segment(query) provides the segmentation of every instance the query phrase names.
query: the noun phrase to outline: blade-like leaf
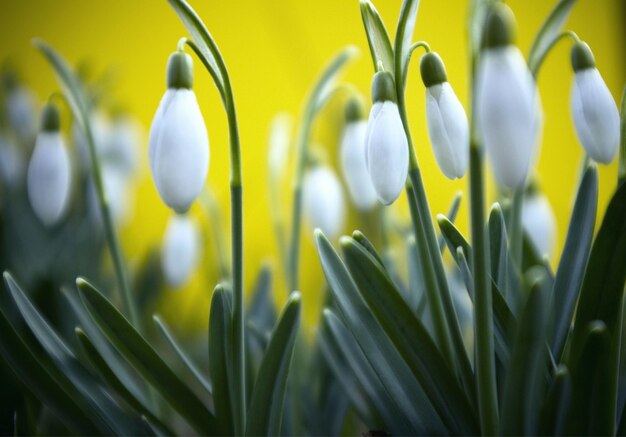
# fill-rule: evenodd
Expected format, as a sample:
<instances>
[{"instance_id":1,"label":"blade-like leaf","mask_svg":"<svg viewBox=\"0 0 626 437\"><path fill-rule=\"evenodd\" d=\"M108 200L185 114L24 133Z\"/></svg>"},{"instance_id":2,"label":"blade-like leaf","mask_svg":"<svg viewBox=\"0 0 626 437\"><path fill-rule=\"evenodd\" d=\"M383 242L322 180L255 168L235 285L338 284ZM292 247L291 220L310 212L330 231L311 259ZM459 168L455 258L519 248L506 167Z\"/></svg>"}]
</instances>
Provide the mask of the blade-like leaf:
<instances>
[{"instance_id":1,"label":"blade-like leaf","mask_svg":"<svg viewBox=\"0 0 626 437\"><path fill-rule=\"evenodd\" d=\"M556 5L540 28L529 52L528 61L529 68L535 77L537 76L539 69L551 46L560 33L562 28L567 20L576 0L560 0Z\"/></svg>"},{"instance_id":2,"label":"blade-like leaf","mask_svg":"<svg viewBox=\"0 0 626 437\"><path fill-rule=\"evenodd\" d=\"M266 265L261 268L257 278L253 291L252 299L248 308L247 319L251 322L258 328L262 330L271 330L276 322L276 311L272 301L271 291L272 289L272 273L270 267Z\"/></svg>"},{"instance_id":3,"label":"blade-like leaf","mask_svg":"<svg viewBox=\"0 0 626 437\"><path fill-rule=\"evenodd\" d=\"M507 288L506 280L507 282L507 239L505 222L501 207L497 202L491 208L488 222L490 249L491 267L490 271L492 278L497 285L499 289L505 291Z\"/></svg>"},{"instance_id":4,"label":"blade-like leaf","mask_svg":"<svg viewBox=\"0 0 626 437\"><path fill-rule=\"evenodd\" d=\"M254 436L259 435L266 435L271 436L280 434L280 430L287 379L300 318L301 306L300 292L292 292L279 319L260 367L251 400L247 418L246 435Z\"/></svg>"},{"instance_id":5,"label":"blade-like leaf","mask_svg":"<svg viewBox=\"0 0 626 437\"><path fill-rule=\"evenodd\" d=\"M375 71L380 71L380 69L393 73L394 71L394 55L389 36L382 20L378 12L370 0L360 0L360 6L361 14L368 42Z\"/></svg>"},{"instance_id":6,"label":"blade-like leaf","mask_svg":"<svg viewBox=\"0 0 626 437\"><path fill-rule=\"evenodd\" d=\"M398 351L388 338L361 297L357 288L340 258L322 233L318 229L316 236L318 251L323 270L332 293L350 330L387 391L393 394L397 420L403 422L404 434L413 434L421 432L446 433L445 427L432 407L425 398L418 382Z\"/></svg>"},{"instance_id":7,"label":"blade-like leaf","mask_svg":"<svg viewBox=\"0 0 626 437\"><path fill-rule=\"evenodd\" d=\"M542 409L542 416L539 435L564 435L566 431L567 421L572 395L572 383L569 371L566 366L562 365L556 369Z\"/></svg>"},{"instance_id":8,"label":"blade-like leaf","mask_svg":"<svg viewBox=\"0 0 626 437\"><path fill-rule=\"evenodd\" d=\"M189 357L178 343L171 332L171 331L163 320L156 314L152 316L154 322L165 339L180 359L204 389L210 394L212 394L212 388L211 384Z\"/></svg>"},{"instance_id":9,"label":"blade-like leaf","mask_svg":"<svg viewBox=\"0 0 626 437\"><path fill-rule=\"evenodd\" d=\"M454 223L456 219L460 205L462 197L462 192L458 191L455 195L448 211L447 217L450 222ZM446 245L445 239L442 234L438 238L438 245L441 253L443 251Z\"/></svg>"},{"instance_id":10,"label":"blade-like leaf","mask_svg":"<svg viewBox=\"0 0 626 437\"><path fill-rule=\"evenodd\" d=\"M109 300L84 279L78 278L77 285L81 299L94 320L110 342L124 357L187 421L199 432L205 434L212 434L216 432L215 419L211 413L191 390L178 377L161 358L153 348L112 304Z\"/></svg>"},{"instance_id":11,"label":"blade-like leaf","mask_svg":"<svg viewBox=\"0 0 626 437\"><path fill-rule=\"evenodd\" d=\"M584 273L591 246L595 224L598 190L598 175L596 166L590 166L585 171L581 181L571 217L564 247L556 274L552 295L552 305L554 329L551 341L551 349L554 356L558 359L561 355L563 346L570 328L573 311L580 291Z\"/></svg>"},{"instance_id":12,"label":"blade-like leaf","mask_svg":"<svg viewBox=\"0 0 626 437\"><path fill-rule=\"evenodd\" d=\"M440 213L437 217L438 222L441 232L441 234L449 248L451 254L456 258L457 248L461 247L463 250L469 266L471 268L472 251L469 243L452 222Z\"/></svg>"},{"instance_id":13,"label":"blade-like leaf","mask_svg":"<svg viewBox=\"0 0 626 437\"><path fill-rule=\"evenodd\" d=\"M404 66L408 63L410 52L409 52L416 22L419 3L419 0L404 0L401 11L395 37L394 48L394 67L397 90L403 89L406 79L404 75L405 70Z\"/></svg>"},{"instance_id":14,"label":"blade-like leaf","mask_svg":"<svg viewBox=\"0 0 626 437\"><path fill-rule=\"evenodd\" d=\"M618 185L622 183L626 178L626 86L623 91L622 96L620 107L620 143L618 163Z\"/></svg>"},{"instance_id":15,"label":"blade-like leaf","mask_svg":"<svg viewBox=\"0 0 626 437\"><path fill-rule=\"evenodd\" d=\"M414 315L388 277L374 261L370 255L351 239L343 238L342 245L345 261L350 272L357 285L361 295L387 334L413 372L427 396L450 431L454 434L461 433L478 433L478 427L475 414L469 401L450 367L422 324Z\"/></svg>"}]
</instances>

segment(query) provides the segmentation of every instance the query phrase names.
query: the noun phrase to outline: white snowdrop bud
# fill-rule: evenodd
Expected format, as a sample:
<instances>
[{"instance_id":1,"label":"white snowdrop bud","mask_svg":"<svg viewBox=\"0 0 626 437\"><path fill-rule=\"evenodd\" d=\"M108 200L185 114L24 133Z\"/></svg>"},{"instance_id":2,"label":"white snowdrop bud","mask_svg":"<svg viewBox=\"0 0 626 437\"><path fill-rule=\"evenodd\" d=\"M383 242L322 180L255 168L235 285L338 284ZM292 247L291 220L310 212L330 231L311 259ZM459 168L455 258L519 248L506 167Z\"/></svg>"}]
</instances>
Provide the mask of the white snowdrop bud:
<instances>
[{"instance_id":1,"label":"white snowdrop bud","mask_svg":"<svg viewBox=\"0 0 626 437\"><path fill-rule=\"evenodd\" d=\"M176 52L169 57L167 73L167 82L168 88L159 105L151 127L149 142L149 160L154 182L161 198L166 205L178 212L186 212L203 189L209 166L209 144L207 130L198 105L195 94L192 89L193 78L191 57L183 52Z\"/></svg>"},{"instance_id":2,"label":"white snowdrop bud","mask_svg":"<svg viewBox=\"0 0 626 437\"><path fill-rule=\"evenodd\" d=\"M189 216L176 214L171 217L167 225L163 241L161 259L163 273L168 285L173 288L178 288L184 285L193 273L199 260L201 247L199 243L200 233L195 221Z\"/></svg>"},{"instance_id":3,"label":"white snowdrop bud","mask_svg":"<svg viewBox=\"0 0 626 437\"><path fill-rule=\"evenodd\" d=\"M540 255L553 256L556 237L556 220L552 209L545 195L537 193L525 195L523 202L522 211L522 225L524 230L528 235L534 246Z\"/></svg>"},{"instance_id":4,"label":"white snowdrop bud","mask_svg":"<svg viewBox=\"0 0 626 437\"><path fill-rule=\"evenodd\" d=\"M60 122L58 109L53 104L49 104L44 107L42 115L42 128L37 137L34 150L29 164L27 176L27 189L30 202L35 213L42 223L47 226L53 226L61 220L67 209L70 198L70 185L71 173L70 158L59 130Z\"/></svg>"},{"instance_id":5,"label":"white snowdrop bud","mask_svg":"<svg viewBox=\"0 0 626 437\"><path fill-rule=\"evenodd\" d=\"M333 238L339 235L343 227L345 215L345 211L343 195L340 183L333 170L326 166L318 165L309 170L305 176L303 184L303 204L305 213L311 227L321 229L329 238Z\"/></svg>"},{"instance_id":6,"label":"white snowdrop bud","mask_svg":"<svg viewBox=\"0 0 626 437\"><path fill-rule=\"evenodd\" d=\"M371 109L366 134L366 153L365 158L368 171L379 201L385 205L391 204L401 193L405 185L408 172L409 156L407 140L396 101L396 94L393 76L388 72L379 72L374 75L372 86L372 99L374 103Z\"/></svg>"},{"instance_id":7,"label":"white snowdrop bud","mask_svg":"<svg viewBox=\"0 0 626 437\"><path fill-rule=\"evenodd\" d=\"M487 19L483 39L484 49L481 54L477 80L476 103L478 128L491 162L496 179L499 184L510 189L516 189L524 184L530 169L535 144L541 118L536 115L538 94L534 80L519 49L512 44L512 15L509 9L501 4L495 4Z\"/></svg>"},{"instance_id":8,"label":"white snowdrop bud","mask_svg":"<svg viewBox=\"0 0 626 437\"><path fill-rule=\"evenodd\" d=\"M141 140L141 130L139 124L133 119L125 115L118 115L112 121L104 141L101 154L103 163L114 167L123 175L127 177L131 177L136 169L139 161L138 150Z\"/></svg>"},{"instance_id":9,"label":"white snowdrop bud","mask_svg":"<svg viewBox=\"0 0 626 437\"><path fill-rule=\"evenodd\" d=\"M357 98L353 98L349 102L346 108L346 124L342 135L340 147L340 160L342 167L343 175L346 182L351 199L357 208L361 210L369 210L376 205L377 196L371 181L366 164L365 157L366 135L368 123L363 118L363 110L361 101Z\"/></svg>"},{"instance_id":10,"label":"white snowdrop bud","mask_svg":"<svg viewBox=\"0 0 626 437\"><path fill-rule=\"evenodd\" d=\"M447 80L447 76L443 62L437 53L431 52L422 57L420 67L422 79L426 88L426 111L428 132L436 160L442 172L450 179L460 178L464 176L467 170L469 157L469 130L467 118L463 107Z\"/></svg>"},{"instance_id":11,"label":"white snowdrop bud","mask_svg":"<svg viewBox=\"0 0 626 437\"><path fill-rule=\"evenodd\" d=\"M77 154L78 164L82 172L91 172L91 157L86 135L81 126L75 120L71 128L71 138ZM94 143L96 151L99 157L102 156L109 132L109 121L105 114L96 110L89 115L89 120Z\"/></svg>"},{"instance_id":12,"label":"white snowdrop bud","mask_svg":"<svg viewBox=\"0 0 626 437\"><path fill-rule=\"evenodd\" d=\"M586 152L594 161L605 164L611 163L615 157L618 149L620 134L620 116L615 102L601 75L596 67L593 55L588 45L582 41L574 45L571 54L572 66L575 72L575 77L571 95L571 107L576 133Z\"/></svg>"},{"instance_id":13,"label":"white snowdrop bud","mask_svg":"<svg viewBox=\"0 0 626 437\"><path fill-rule=\"evenodd\" d=\"M33 138L36 130L36 100L31 90L21 86L17 85L10 90L7 99L7 115L10 123L20 139L24 140Z\"/></svg>"}]
</instances>

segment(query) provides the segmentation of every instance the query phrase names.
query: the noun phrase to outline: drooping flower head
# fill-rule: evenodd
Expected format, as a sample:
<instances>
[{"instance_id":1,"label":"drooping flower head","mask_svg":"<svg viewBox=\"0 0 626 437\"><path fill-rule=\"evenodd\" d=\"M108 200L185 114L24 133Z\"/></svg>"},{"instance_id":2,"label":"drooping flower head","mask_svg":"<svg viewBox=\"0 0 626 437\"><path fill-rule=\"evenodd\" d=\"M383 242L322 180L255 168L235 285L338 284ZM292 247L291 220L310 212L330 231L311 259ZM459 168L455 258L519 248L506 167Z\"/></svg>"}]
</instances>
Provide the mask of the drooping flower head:
<instances>
[{"instance_id":1,"label":"drooping flower head","mask_svg":"<svg viewBox=\"0 0 626 437\"><path fill-rule=\"evenodd\" d=\"M428 132L437 163L444 175L450 179L461 178L466 173L469 159L469 130L467 118L463 107L453 90L448 81L444 64L438 54L431 52L423 56L420 65L421 76L426 88L426 111Z\"/></svg>"},{"instance_id":2,"label":"drooping flower head","mask_svg":"<svg viewBox=\"0 0 626 437\"><path fill-rule=\"evenodd\" d=\"M368 171L379 201L387 206L397 199L404 187L408 173L409 156L408 143L398 108L396 94L394 78L389 72L382 71L375 73L372 84L372 97L373 105L370 112L366 135L366 153L365 158Z\"/></svg>"},{"instance_id":3,"label":"drooping flower head","mask_svg":"<svg viewBox=\"0 0 626 437\"><path fill-rule=\"evenodd\" d=\"M177 288L183 286L189 279L196 267L200 256L201 247L199 243L200 233L195 221L187 215L183 215L175 214L170 218L166 228L162 246L161 261L164 276L169 286L173 288Z\"/></svg>"},{"instance_id":4,"label":"drooping flower head","mask_svg":"<svg viewBox=\"0 0 626 437\"><path fill-rule=\"evenodd\" d=\"M338 236L343 227L345 216L345 210L343 194L341 185L334 171L329 167L322 164L316 163L306 173L303 183L303 202L304 210L310 226L313 228L320 228L330 239Z\"/></svg>"},{"instance_id":5,"label":"drooping flower head","mask_svg":"<svg viewBox=\"0 0 626 437\"><path fill-rule=\"evenodd\" d=\"M477 127L491 162L496 179L500 185L509 189L515 189L524 185L530 170L533 153L541 118L537 116L538 95L535 82L520 51L513 43L513 16L509 8L499 3L493 5L487 17L483 37L483 48L478 69L476 96Z\"/></svg>"},{"instance_id":6,"label":"drooping flower head","mask_svg":"<svg viewBox=\"0 0 626 437\"><path fill-rule=\"evenodd\" d=\"M193 74L191 57L183 52L175 52L169 57L167 71L167 90L160 103L151 126L149 142L149 160L154 182L161 198L166 205L178 212L186 212L204 187L209 165L209 144L207 130L193 90Z\"/></svg>"},{"instance_id":7,"label":"drooping flower head","mask_svg":"<svg viewBox=\"0 0 626 437\"><path fill-rule=\"evenodd\" d=\"M577 42L571 50L571 62L575 75L571 96L571 107L576 133L586 152L594 161L605 164L611 163L615 157L618 149L620 134L620 118L616 104L609 90L596 66L594 57L588 45L583 42Z\"/></svg>"},{"instance_id":8,"label":"drooping flower head","mask_svg":"<svg viewBox=\"0 0 626 437\"><path fill-rule=\"evenodd\" d=\"M522 226L539 255L544 256L553 256L556 241L556 218L549 202L546 196L540 192L530 191L524 197L522 211Z\"/></svg>"},{"instance_id":9,"label":"drooping flower head","mask_svg":"<svg viewBox=\"0 0 626 437\"><path fill-rule=\"evenodd\" d=\"M69 155L60 132L60 119L59 112L56 106L50 103L43 108L41 122L41 129L37 137L34 150L28 166L27 181L28 196L33 210L42 223L46 226L52 226L58 223L63 217L68 207L70 198L71 168Z\"/></svg>"},{"instance_id":10,"label":"drooping flower head","mask_svg":"<svg viewBox=\"0 0 626 437\"><path fill-rule=\"evenodd\" d=\"M343 131L340 147L340 160L342 167L343 174L351 198L355 206L361 210L369 210L376 205L377 197L368 172L365 155L366 142L367 122L364 118L364 114L363 103L359 97L353 96L349 101L346 107L346 124Z\"/></svg>"}]
</instances>

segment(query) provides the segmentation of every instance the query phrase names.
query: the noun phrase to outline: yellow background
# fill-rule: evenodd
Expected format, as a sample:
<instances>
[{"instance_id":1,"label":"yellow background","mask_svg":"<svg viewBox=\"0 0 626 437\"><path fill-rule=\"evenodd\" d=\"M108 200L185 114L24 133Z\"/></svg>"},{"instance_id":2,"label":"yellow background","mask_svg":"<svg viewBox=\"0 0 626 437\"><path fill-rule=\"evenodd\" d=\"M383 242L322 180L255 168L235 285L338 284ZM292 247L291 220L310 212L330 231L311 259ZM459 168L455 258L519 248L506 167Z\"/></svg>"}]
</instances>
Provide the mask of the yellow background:
<instances>
[{"instance_id":1,"label":"yellow background","mask_svg":"<svg viewBox=\"0 0 626 437\"><path fill-rule=\"evenodd\" d=\"M277 267L276 248L270 221L266 179L266 147L269 122L278 111L286 111L298 117L308 89L328 60L348 43L361 49L361 56L347 68L344 78L368 95L372 69L357 0L271 0L211 1L192 1L217 41L230 71L240 123L244 177L245 245L245 283L249 289L261 263L267 260ZM0 7L0 59L10 58L42 100L57 87L51 70L29 43L35 35L49 42L71 61L90 60L96 73L114 65L117 78L113 96L135 114L147 130L165 87L165 61L180 37L187 33L165 0L46 1L2 0ZM582 152L574 134L568 103L572 77L569 62L569 42L561 43L545 63L539 81L545 115L544 144L538 167L542 186L554 208L558 222L557 254L562 249ZM575 31L592 46L599 68L618 103L625 80L626 27L626 2L619 0L579 0L566 27ZM446 62L449 80L463 103L467 103L466 2L458 0L422 0L414 38L427 40ZM211 144L210 184L223 208L223 230L229 242L228 142L226 121L217 94L209 78L196 61L196 90L208 128ZM446 211L454 192L467 189L467 179L450 183L439 171L427 140L424 113L424 92L415 60L409 78L407 101L415 143L433 214ZM134 220L121 231L127 256L135 265L150 246L159 243L169 212L160 201L145 167L138 183ZM193 326L205 326L210 292L216 280L214 270L206 268L181 292L167 292L167 315ZM307 321L316 320L323 281L308 228L304 227L302 280ZM555 1L549 0L518 0L509 2L518 18L518 43L526 54L534 35ZM333 160L336 154L338 104L324 113L314 132L314 138L324 144ZM600 210L602 212L615 186L617 165L600 166ZM393 37L400 5L400 0L380 0L375 3ZM467 230L466 197L457 222L463 232ZM403 195L393 208L406 215L406 200ZM279 302L285 298L283 282L279 275ZM145 166L148 145L143 144L142 151ZM288 194L291 186L287 179L283 190ZM202 219L201 210L193 211Z\"/></svg>"}]
</instances>

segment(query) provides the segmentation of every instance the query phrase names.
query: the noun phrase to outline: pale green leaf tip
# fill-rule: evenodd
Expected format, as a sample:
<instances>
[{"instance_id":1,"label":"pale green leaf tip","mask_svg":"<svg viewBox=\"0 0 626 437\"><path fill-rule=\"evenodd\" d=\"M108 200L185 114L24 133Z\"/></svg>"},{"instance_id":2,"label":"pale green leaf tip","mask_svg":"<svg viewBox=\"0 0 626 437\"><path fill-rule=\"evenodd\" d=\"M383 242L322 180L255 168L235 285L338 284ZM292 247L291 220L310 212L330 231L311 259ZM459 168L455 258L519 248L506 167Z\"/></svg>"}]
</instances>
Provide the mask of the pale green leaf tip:
<instances>
[{"instance_id":1,"label":"pale green leaf tip","mask_svg":"<svg viewBox=\"0 0 626 437\"><path fill-rule=\"evenodd\" d=\"M607 332L607 327L605 323L603 321L599 320L595 320L591 322L590 322L588 326L589 326L589 335L599 335L603 334Z\"/></svg>"},{"instance_id":2,"label":"pale green leaf tip","mask_svg":"<svg viewBox=\"0 0 626 437\"><path fill-rule=\"evenodd\" d=\"M316 240L318 241L321 239L326 239L326 238L323 232L320 228L315 228L314 231L314 235Z\"/></svg>"},{"instance_id":3,"label":"pale green leaf tip","mask_svg":"<svg viewBox=\"0 0 626 437\"><path fill-rule=\"evenodd\" d=\"M13 280L12 276L8 270L5 270L3 273L3 277L5 281L11 281Z\"/></svg>"},{"instance_id":4,"label":"pale green leaf tip","mask_svg":"<svg viewBox=\"0 0 626 437\"><path fill-rule=\"evenodd\" d=\"M76 280L76 284L79 288L83 288L89 285L89 284L84 278L79 276Z\"/></svg>"},{"instance_id":5,"label":"pale green leaf tip","mask_svg":"<svg viewBox=\"0 0 626 437\"><path fill-rule=\"evenodd\" d=\"M454 197L455 201L457 199L461 199L463 196L463 192L462 190L458 190L455 194Z\"/></svg>"},{"instance_id":6,"label":"pale green leaf tip","mask_svg":"<svg viewBox=\"0 0 626 437\"><path fill-rule=\"evenodd\" d=\"M353 240L349 236L345 236L345 235L340 237L339 242L342 247L347 247L351 245L352 245Z\"/></svg>"},{"instance_id":7,"label":"pale green leaf tip","mask_svg":"<svg viewBox=\"0 0 626 437\"><path fill-rule=\"evenodd\" d=\"M161 324L161 320L158 314L156 314L156 313L152 315L152 317L153 321L157 324Z\"/></svg>"},{"instance_id":8,"label":"pale green leaf tip","mask_svg":"<svg viewBox=\"0 0 626 437\"><path fill-rule=\"evenodd\" d=\"M288 304L299 304L301 301L301 295L300 291L296 290L294 290L290 295L288 299Z\"/></svg>"},{"instance_id":9,"label":"pale green leaf tip","mask_svg":"<svg viewBox=\"0 0 626 437\"><path fill-rule=\"evenodd\" d=\"M85 334L82 328L78 326L77 325L74 329L75 334L79 336L85 336Z\"/></svg>"},{"instance_id":10,"label":"pale green leaf tip","mask_svg":"<svg viewBox=\"0 0 626 437\"><path fill-rule=\"evenodd\" d=\"M416 243L416 239L414 235L410 235L407 239L408 244L411 245L415 245Z\"/></svg>"},{"instance_id":11,"label":"pale green leaf tip","mask_svg":"<svg viewBox=\"0 0 626 437\"><path fill-rule=\"evenodd\" d=\"M465 258L465 254L463 248L460 246L459 245L456 249L457 256Z\"/></svg>"},{"instance_id":12,"label":"pale green leaf tip","mask_svg":"<svg viewBox=\"0 0 626 437\"><path fill-rule=\"evenodd\" d=\"M332 311L328 308L324 308L323 310L323 314L326 319L330 318L332 315Z\"/></svg>"},{"instance_id":13,"label":"pale green leaf tip","mask_svg":"<svg viewBox=\"0 0 626 437\"><path fill-rule=\"evenodd\" d=\"M437 220L440 225L449 222L448 218L443 214L439 213L441 214L437 214Z\"/></svg>"},{"instance_id":14,"label":"pale green leaf tip","mask_svg":"<svg viewBox=\"0 0 626 437\"><path fill-rule=\"evenodd\" d=\"M491 207L491 211L492 213L495 212L500 214L502 213L502 209L500 204L499 202L495 202Z\"/></svg>"}]
</instances>

